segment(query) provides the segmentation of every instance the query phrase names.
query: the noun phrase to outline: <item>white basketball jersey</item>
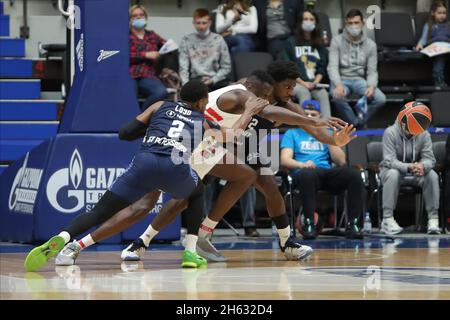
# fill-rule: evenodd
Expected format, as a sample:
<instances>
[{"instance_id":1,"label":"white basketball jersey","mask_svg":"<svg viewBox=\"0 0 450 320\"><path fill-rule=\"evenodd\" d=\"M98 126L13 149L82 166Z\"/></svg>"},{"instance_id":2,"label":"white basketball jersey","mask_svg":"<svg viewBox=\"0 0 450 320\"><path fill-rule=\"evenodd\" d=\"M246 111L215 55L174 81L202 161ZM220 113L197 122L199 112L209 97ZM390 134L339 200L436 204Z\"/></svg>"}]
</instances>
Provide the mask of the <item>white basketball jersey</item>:
<instances>
[{"instance_id":1,"label":"white basketball jersey","mask_svg":"<svg viewBox=\"0 0 450 320\"><path fill-rule=\"evenodd\" d=\"M227 150L221 146L221 142L216 141L211 136L203 139L201 143L193 151L190 159L190 163L193 170L195 170L201 179L218 163L223 159L223 157L227 152ZM223 127L231 128L240 117L240 114L234 114L223 112L218 108L217 103L218 98L223 94L229 91L237 89L243 90L247 90L245 86L241 84L232 85L210 92L208 97L209 101L204 114L206 119L218 124Z\"/></svg>"}]
</instances>

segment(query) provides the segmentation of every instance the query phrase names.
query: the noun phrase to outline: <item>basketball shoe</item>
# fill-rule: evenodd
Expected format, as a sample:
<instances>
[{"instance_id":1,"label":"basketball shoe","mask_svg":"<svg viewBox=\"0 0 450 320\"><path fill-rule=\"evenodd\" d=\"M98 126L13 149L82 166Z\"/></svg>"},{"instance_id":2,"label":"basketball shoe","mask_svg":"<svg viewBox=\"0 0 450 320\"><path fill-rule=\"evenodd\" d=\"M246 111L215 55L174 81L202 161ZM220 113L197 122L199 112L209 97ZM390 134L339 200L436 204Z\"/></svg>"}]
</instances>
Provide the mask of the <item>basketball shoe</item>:
<instances>
[{"instance_id":1,"label":"basketball shoe","mask_svg":"<svg viewBox=\"0 0 450 320\"><path fill-rule=\"evenodd\" d=\"M68 243L58 254L56 257L55 261L55 265L58 266L67 266L74 265L75 261L79 254L81 250L81 247L76 240L71 243Z\"/></svg>"},{"instance_id":2,"label":"basketball shoe","mask_svg":"<svg viewBox=\"0 0 450 320\"><path fill-rule=\"evenodd\" d=\"M198 237L196 250L201 256L206 258L208 260L215 262L223 262L227 261L227 258L220 254L220 253L213 245L208 238L206 238Z\"/></svg>"},{"instance_id":3,"label":"basketball shoe","mask_svg":"<svg viewBox=\"0 0 450 320\"><path fill-rule=\"evenodd\" d=\"M37 270L41 268L46 264L49 259L53 257L64 247L65 243L64 239L60 236L54 236L42 245L37 247L30 251L25 260L24 265L25 269L29 272Z\"/></svg>"},{"instance_id":4,"label":"basketball shoe","mask_svg":"<svg viewBox=\"0 0 450 320\"><path fill-rule=\"evenodd\" d=\"M294 237L291 236L286 242L284 246L282 247L279 241L279 245L281 250L284 254L287 260L297 260L301 261L305 259L310 256L313 252L313 249L310 247L305 245L301 245L301 244L295 241Z\"/></svg>"},{"instance_id":5,"label":"basketball shoe","mask_svg":"<svg viewBox=\"0 0 450 320\"><path fill-rule=\"evenodd\" d=\"M381 229L380 228L381 233L384 233L388 235L394 235L399 233L403 231L403 228L399 226L393 217L389 217L391 218L385 218L382 220Z\"/></svg>"},{"instance_id":6,"label":"basketball shoe","mask_svg":"<svg viewBox=\"0 0 450 320\"><path fill-rule=\"evenodd\" d=\"M186 268L197 268L206 267L207 265L207 260L199 255L195 252L184 250L183 254L182 259L181 267Z\"/></svg>"},{"instance_id":7,"label":"basketball shoe","mask_svg":"<svg viewBox=\"0 0 450 320\"><path fill-rule=\"evenodd\" d=\"M124 261L138 261L140 260L142 255L147 249L142 239L138 238L139 239L134 240L131 244L122 251L121 255L121 259Z\"/></svg>"}]
</instances>

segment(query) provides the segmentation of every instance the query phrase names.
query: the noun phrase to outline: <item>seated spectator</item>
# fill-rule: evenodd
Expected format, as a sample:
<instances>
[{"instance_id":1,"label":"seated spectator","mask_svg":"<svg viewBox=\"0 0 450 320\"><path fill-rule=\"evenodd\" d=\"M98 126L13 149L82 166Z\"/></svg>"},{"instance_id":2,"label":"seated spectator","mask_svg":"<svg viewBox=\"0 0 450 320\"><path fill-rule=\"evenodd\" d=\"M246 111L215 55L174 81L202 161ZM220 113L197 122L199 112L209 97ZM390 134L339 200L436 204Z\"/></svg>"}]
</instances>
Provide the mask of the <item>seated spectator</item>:
<instances>
[{"instance_id":1,"label":"seated spectator","mask_svg":"<svg viewBox=\"0 0 450 320\"><path fill-rule=\"evenodd\" d=\"M446 148L446 152L444 178L444 214L446 222L446 233L450 233L450 133L447 137Z\"/></svg>"},{"instance_id":2,"label":"seated spectator","mask_svg":"<svg viewBox=\"0 0 450 320\"><path fill-rule=\"evenodd\" d=\"M339 195L343 190L348 190L347 202L349 222L346 227L346 238L362 238L359 223L363 210L364 185L360 174L357 169L346 166L345 154L341 148L334 146L323 144L302 129L288 129L282 139L281 148L281 165L289 169L294 179L295 185L299 188L305 217L304 238L313 239L317 236L314 224L314 214L316 207L316 196L318 190L325 190ZM309 117L320 117L320 105L316 100L304 101L302 106ZM336 167L332 167L332 163L336 164Z\"/></svg>"},{"instance_id":3,"label":"seated spectator","mask_svg":"<svg viewBox=\"0 0 450 320\"><path fill-rule=\"evenodd\" d=\"M383 135L383 159L380 165L380 176L383 187L382 203L383 211L383 218L381 228L381 232L391 235L400 233L403 230L394 219L394 211L396 207L400 186L403 184L413 185L421 187L427 213L428 213L428 234L439 234L439 228L438 214L439 204L439 180L438 175L433 169L436 161L432 149L432 143L430 135L427 130L420 135L414 136L406 131L397 122L386 129Z\"/></svg>"},{"instance_id":4,"label":"seated spectator","mask_svg":"<svg viewBox=\"0 0 450 320\"><path fill-rule=\"evenodd\" d=\"M381 107L385 104L386 97L377 87L378 83L377 60L377 48L375 42L368 38L363 28L364 22L362 12L353 8L346 14L345 27L343 33L337 36L332 39L329 54L328 74L331 82L330 91L333 97L337 110L341 115L344 120L358 127L363 127L371 116ZM347 97L352 93L356 94L358 98L365 97L363 101L364 103L366 98L368 103L358 104L358 117L354 112L348 102Z\"/></svg>"},{"instance_id":5,"label":"seated spectator","mask_svg":"<svg viewBox=\"0 0 450 320\"><path fill-rule=\"evenodd\" d=\"M200 79L208 86L210 90L216 90L229 84L229 79L227 78L231 71L231 61L229 52L226 44L222 36L210 31L211 22L209 10L205 9L198 9L194 11L193 22L196 32L183 37L179 47L179 70L181 79L183 84L193 79Z\"/></svg>"},{"instance_id":6,"label":"seated spectator","mask_svg":"<svg viewBox=\"0 0 450 320\"><path fill-rule=\"evenodd\" d=\"M258 25L258 20L256 8L253 6L249 6L245 1L239 0L229 0L223 5L219 6L216 16L216 31L223 36L228 46L231 53L246 52L254 51L255 46L252 37L257 33Z\"/></svg>"},{"instance_id":7,"label":"seated spectator","mask_svg":"<svg viewBox=\"0 0 450 320\"><path fill-rule=\"evenodd\" d=\"M140 109L144 110L157 101L164 100L167 96L167 89L160 80L156 77L156 60L160 57L159 50L166 41L153 31L149 31L145 29L148 18L148 14L145 8L140 5L134 5L129 9L131 30L130 31L130 70L131 76L135 81L136 92L145 95L146 99Z\"/></svg>"},{"instance_id":8,"label":"seated spectator","mask_svg":"<svg viewBox=\"0 0 450 320\"><path fill-rule=\"evenodd\" d=\"M317 14L310 10L305 10L299 19L296 35L291 37L287 40L285 49L282 55L283 59L295 62L298 66L300 76L297 80L297 84L294 90L294 94L297 98L300 105L306 100L313 98L319 101L321 108L321 113L323 117L331 117L330 105L328 91L323 88L317 88L316 85L320 84L326 74L326 70L328 57L328 52L322 42L321 33Z\"/></svg>"},{"instance_id":9,"label":"seated spectator","mask_svg":"<svg viewBox=\"0 0 450 320\"><path fill-rule=\"evenodd\" d=\"M442 1L436 1L431 5L429 21L424 25L421 37L416 47L416 50L421 50L426 46L435 42L446 42L450 43L450 24L447 19L447 9L446 4ZM444 72L446 63L448 59L448 54L442 54L432 58L433 60L433 78L435 86L446 86Z\"/></svg>"},{"instance_id":10,"label":"seated spectator","mask_svg":"<svg viewBox=\"0 0 450 320\"><path fill-rule=\"evenodd\" d=\"M298 18L304 8L304 0L255 0L254 2L258 15L258 37L259 45L263 50L267 50L276 60L284 49L286 40L295 32Z\"/></svg>"}]
</instances>

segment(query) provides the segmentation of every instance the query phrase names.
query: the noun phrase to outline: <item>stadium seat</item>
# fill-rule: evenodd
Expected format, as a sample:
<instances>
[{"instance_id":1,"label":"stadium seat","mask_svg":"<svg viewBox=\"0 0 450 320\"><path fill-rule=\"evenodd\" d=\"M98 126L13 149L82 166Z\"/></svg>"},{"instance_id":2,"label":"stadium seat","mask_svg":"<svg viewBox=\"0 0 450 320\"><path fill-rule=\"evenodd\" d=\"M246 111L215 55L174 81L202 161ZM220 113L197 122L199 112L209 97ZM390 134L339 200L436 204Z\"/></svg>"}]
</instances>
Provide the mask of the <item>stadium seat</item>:
<instances>
[{"instance_id":1,"label":"stadium seat","mask_svg":"<svg viewBox=\"0 0 450 320\"><path fill-rule=\"evenodd\" d=\"M440 92L434 92L431 96L431 108L433 119L433 126L438 127L450 127L450 110L448 106L450 99L450 92L442 91Z\"/></svg>"},{"instance_id":2,"label":"stadium seat","mask_svg":"<svg viewBox=\"0 0 450 320\"><path fill-rule=\"evenodd\" d=\"M415 35L412 22L411 17L408 13L396 12L381 12L381 28L375 30L375 39L380 53L379 56L380 61L389 60L401 61L413 59L423 59L423 55L419 52L414 51L413 48L415 45Z\"/></svg>"},{"instance_id":3,"label":"stadium seat","mask_svg":"<svg viewBox=\"0 0 450 320\"><path fill-rule=\"evenodd\" d=\"M325 31L327 32L328 40L328 46L331 44L332 36L330 20L328 15L322 12L317 12L319 19L320 29L321 27L322 32Z\"/></svg>"},{"instance_id":4,"label":"stadium seat","mask_svg":"<svg viewBox=\"0 0 450 320\"><path fill-rule=\"evenodd\" d=\"M444 201L444 195L442 191L443 181L443 176L445 167L446 149L446 141L437 141L432 144L433 149L433 153L435 157L436 161L435 170L439 176L440 188L441 192L440 201L440 225L443 226L445 225Z\"/></svg>"},{"instance_id":5,"label":"stadium seat","mask_svg":"<svg viewBox=\"0 0 450 320\"><path fill-rule=\"evenodd\" d=\"M422 34L423 29L424 25L428 22L429 14L428 12L420 12L416 14L414 18L415 36L415 43L417 44Z\"/></svg>"},{"instance_id":6,"label":"stadium seat","mask_svg":"<svg viewBox=\"0 0 450 320\"><path fill-rule=\"evenodd\" d=\"M379 164L383 159L383 146L382 142L374 141L368 143L366 148L368 163L369 174L375 179L377 185L370 195L371 198L376 192L377 196L377 207L378 223L381 227L382 211L382 188L383 188L379 174ZM423 214L424 210L424 203L422 195L422 191L420 187L412 186L407 184L407 181L404 181L400 189L400 193L415 193L415 223L416 229L419 229L421 225L421 218Z\"/></svg>"},{"instance_id":7,"label":"stadium seat","mask_svg":"<svg viewBox=\"0 0 450 320\"><path fill-rule=\"evenodd\" d=\"M238 53L234 54L232 58L233 62L233 66L236 80L249 76L253 71L258 70L266 70L267 67L273 60L272 56L266 52L246 52L244 53Z\"/></svg>"}]
</instances>

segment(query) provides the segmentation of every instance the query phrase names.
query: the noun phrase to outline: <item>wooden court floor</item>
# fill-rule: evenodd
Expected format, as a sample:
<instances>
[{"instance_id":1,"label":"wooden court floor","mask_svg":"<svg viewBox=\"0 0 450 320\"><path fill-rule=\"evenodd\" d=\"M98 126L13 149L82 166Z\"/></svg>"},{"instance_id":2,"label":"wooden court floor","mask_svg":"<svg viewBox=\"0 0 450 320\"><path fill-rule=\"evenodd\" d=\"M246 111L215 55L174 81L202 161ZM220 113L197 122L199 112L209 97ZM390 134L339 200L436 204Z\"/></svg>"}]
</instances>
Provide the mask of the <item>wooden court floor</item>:
<instances>
[{"instance_id":1,"label":"wooden court floor","mask_svg":"<svg viewBox=\"0 0 450 320\"><path fill-rule=\"evenodd\" d=\"M450 299L450 248L399 248L393 247L381 248L317 249L308 261L302 262L286 261L279 249L242 249L221 251L229 260L225 263L210 263L206 269L180 269L181 251L147 251L142 262L120 262L120 251L106 252L81 252L76 266L66 267L55 267L52 261L39 273L25 273L23 269L24 253L0 253L1 290L0 299L196 299L259 299L263 300L288 299Z\"/></svg>"}]
</instances>

